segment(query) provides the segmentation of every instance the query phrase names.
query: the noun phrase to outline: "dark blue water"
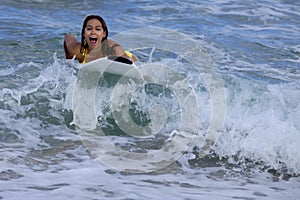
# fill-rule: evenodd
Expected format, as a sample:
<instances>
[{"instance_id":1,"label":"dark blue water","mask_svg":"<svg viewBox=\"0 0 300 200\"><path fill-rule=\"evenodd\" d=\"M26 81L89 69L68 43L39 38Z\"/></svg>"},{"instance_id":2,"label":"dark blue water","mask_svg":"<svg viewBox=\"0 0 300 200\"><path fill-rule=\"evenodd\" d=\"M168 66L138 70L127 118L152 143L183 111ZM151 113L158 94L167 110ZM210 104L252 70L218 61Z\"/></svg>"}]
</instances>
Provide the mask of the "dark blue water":
<instances>
[{"instance_id":1,"label":"dark blue water","mask_svg":"<svg viewBox=\"0 0 300 200\"><path fill-rule=\"evenodd\" d=\"M300 2L286 0L236 1L224 0L199 2L195 0L179 1L112 1L30 0L2 0L0 6L0 156L0 199L212 199L297 199L300 195L300 156L299 152L300 134L299 118L300 114L300 27ZM154 137L136 137L140 129L121 130L115 113L111 111L115 105L116 99L123 103L121 95L128 95L131 90L125 87L107 86L115 77L108 75L99 82L96 97L97 126L101 127L115 146L122 147L124 151L139 153L144 157L164 148L170 140L176 142L173 136L177 134L181 138L176 145L179 149L171 164L166 166L162 160L163 168L140 174L124 169L141 165L130 163L121 153L111 157L106 148L98 148L104 154L95 154L87 142L92 138L85 138L72 122L73 91L77 76L74 67L80 67L76 62L64 60L63 39L65 34L72 33L79 39L83 18L89 14L99 14L107 21L110 37L138 56L140 60L136 65L148 78L132 95L130 105L130 116L137 125L147 126L156 131ZM204 138L212 138L213 145L203 152ZM193 144L183 142L190 137L190 131L198 135ZM160 155L165 162L169 156L159 151L153 157ZM200 159L194 156L200 152ZM161 122L166 122L161 128Z\"/></svg>"}]
</instances>

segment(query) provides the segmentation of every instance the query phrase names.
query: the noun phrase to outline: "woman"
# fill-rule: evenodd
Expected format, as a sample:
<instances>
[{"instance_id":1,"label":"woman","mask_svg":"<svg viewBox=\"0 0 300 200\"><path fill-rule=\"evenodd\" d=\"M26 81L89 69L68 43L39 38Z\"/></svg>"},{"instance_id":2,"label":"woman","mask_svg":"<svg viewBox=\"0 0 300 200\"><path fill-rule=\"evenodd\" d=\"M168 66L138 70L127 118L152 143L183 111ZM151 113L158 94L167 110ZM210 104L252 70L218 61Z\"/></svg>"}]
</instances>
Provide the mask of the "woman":
<instances>
[{"instance_id":1,"label":"woman","mask_svg":"<svg viewBox=\"0 0 300 200\"><path fill-rule=\"evenodd\" d=\"M137 58L129 52L125 51L121 46L112 40L107 39L108 35L108 29L106 24L102 17L95 15L88 15L84 20L82 29L81 34L81 42L78 42L76 38L71 34L65 35L64 42L64 46L65 54L67 59L71 59L75 56L76 59L81 63L86 63L95 59L104 57L108 56L112 56L123 57L129 59L134 62L137 61Z\"/></svg>"}]
</instances>

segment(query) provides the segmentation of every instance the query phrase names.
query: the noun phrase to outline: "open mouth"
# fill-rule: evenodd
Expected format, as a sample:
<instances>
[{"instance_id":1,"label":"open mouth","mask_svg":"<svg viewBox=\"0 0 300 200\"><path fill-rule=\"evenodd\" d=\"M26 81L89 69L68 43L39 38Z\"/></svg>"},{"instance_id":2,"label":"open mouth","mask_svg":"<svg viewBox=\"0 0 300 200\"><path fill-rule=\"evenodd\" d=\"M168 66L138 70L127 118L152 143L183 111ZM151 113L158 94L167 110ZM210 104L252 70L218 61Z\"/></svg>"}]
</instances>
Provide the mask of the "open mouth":
<instances>
[{"instance_id":1,"label":"open mouth","mask_svg":"<svg viewBox=\"0 0 300 200\"><path fill-rule=\"evenodd\" d=\"M98 39L96 38L90 38L90 42L93 46L94 45L96 44Z\"/></svg>"}]
</instances>

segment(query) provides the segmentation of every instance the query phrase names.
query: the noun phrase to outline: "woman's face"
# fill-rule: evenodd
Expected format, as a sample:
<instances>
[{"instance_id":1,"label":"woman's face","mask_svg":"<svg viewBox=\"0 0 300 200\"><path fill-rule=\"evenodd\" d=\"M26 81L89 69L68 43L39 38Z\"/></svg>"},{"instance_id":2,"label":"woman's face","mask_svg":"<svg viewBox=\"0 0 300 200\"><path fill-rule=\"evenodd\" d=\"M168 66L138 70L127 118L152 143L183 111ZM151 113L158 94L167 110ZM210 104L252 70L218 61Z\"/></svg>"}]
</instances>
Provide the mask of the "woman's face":
<instances>
[{"instance_id":1,"label":"woman's face","mask_svg":"<svg viewBox=\"0 0 300 200\"><path fill-rule=\"evenodd\" d=\"M91 19L87 22L87 26L85 27L84 34L85 39L89 47L89 51L90 51L96 47L97 45L101 44L102 39L106 36L106 32L103 30L101 22L97 19Z\"/></svg>"}]
</instances>

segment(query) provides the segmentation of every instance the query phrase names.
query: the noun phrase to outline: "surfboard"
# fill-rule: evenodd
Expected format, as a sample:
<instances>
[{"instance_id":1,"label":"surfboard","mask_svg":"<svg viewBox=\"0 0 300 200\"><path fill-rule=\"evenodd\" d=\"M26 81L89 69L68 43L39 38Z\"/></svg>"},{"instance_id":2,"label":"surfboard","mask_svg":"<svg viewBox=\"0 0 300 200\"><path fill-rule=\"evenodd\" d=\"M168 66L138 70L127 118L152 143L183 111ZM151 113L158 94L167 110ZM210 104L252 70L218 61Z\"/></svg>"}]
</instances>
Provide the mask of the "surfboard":
<instances>
[{"instance_id":1,"label":"surfboard","mask_svg":"<svg viewBox=\"0 0 300 200\"><path fill-rule=\"evenodd\" d=\"M101 76L103 73L107 73L134 78L138 78L142 77L140 71L137 66L135 66L133 62L125 58L121 57L113 56L109 56L111 57L100 58L87 63L82 65L79 70L82 72L87 73L95 73Z\"/></svg>"}]
</instances>

